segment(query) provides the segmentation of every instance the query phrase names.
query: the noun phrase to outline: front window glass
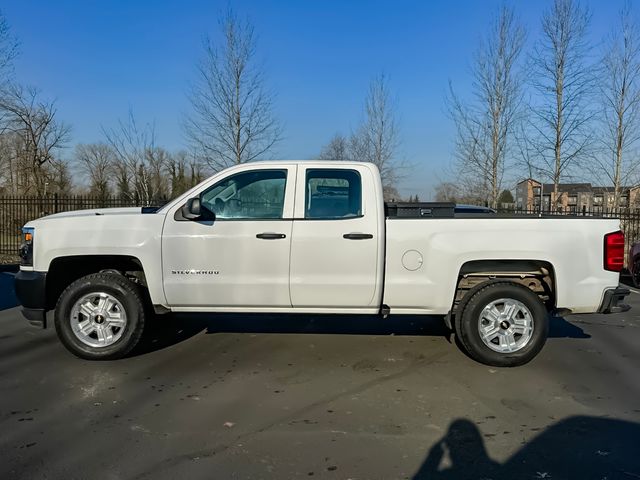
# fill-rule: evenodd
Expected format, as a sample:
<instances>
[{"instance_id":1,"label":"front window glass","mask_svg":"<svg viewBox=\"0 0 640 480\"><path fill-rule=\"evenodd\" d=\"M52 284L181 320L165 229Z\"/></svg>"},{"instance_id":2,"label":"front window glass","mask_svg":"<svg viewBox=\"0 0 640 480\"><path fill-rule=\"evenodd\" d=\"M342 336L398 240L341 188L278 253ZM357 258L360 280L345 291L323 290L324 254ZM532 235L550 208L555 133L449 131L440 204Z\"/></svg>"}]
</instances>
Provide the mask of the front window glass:
<instances>
[{"instance_id":1,"label":"front window glass","mask_svg":"<svg viewBox=\"0 0 640 480\"><path fill-rule=\"evenodd\" d=\"M216 214L216 218L221 219L281 219L283 215L284 201L286 182L286 170L257 170L238 174L225 179L211 187L202 194L201 199L202 205Z\"/></svg>"}]
</instances>

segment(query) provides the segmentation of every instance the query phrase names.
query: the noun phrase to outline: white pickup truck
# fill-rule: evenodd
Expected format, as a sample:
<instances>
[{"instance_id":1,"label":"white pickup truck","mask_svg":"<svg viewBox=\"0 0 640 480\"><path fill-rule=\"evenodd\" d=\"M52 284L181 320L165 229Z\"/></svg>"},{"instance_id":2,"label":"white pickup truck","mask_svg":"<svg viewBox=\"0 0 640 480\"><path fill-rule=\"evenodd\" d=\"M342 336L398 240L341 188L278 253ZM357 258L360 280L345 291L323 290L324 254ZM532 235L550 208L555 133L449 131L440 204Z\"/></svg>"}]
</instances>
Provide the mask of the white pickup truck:
<instances>
[{"instance_id":1,"label":"white pickup truck","mask_svg":"<svg viewBox=\"0 0 640 480\"><path fill-rule=\"evenodd\" d=\"M618 284L624 256L624 239L618 220L576 217L508 218L493 214L458 214L450 204L385 204L379 172L373 164L350 162L285 161L242 164L222 171L161 208L96 209L55 214L29 222L23 229L25 242L21 248L22 265L16 277L16 291L26 319L45 328L47 310L55 310L54 321L59 338L70 351L85 359L111 359L125 356L136 345L152 315L170 312L247 312L398 315L405 314L442 315L471 357L494 366L516 366L527 362L540 351L547 337L549 313L610 313L629 309L622 301L629 292Z\"/></svg>"}]
</instances>

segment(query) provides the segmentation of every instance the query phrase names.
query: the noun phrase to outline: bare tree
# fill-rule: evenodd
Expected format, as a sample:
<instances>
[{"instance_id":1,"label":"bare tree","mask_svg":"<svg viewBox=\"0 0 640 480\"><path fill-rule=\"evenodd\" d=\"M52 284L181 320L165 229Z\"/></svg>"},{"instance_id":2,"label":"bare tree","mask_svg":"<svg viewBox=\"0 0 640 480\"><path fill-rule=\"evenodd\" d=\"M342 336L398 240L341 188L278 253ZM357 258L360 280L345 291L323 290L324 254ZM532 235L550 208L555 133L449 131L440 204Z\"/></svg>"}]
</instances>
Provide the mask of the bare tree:
<instances>
[{"instance_id":1,"label":"bare tree","mask_svg":"<svg viewBox=\"0 0 640 480\"><path fill-rule=\"evenodd\" d=\"M451 182L442 182L435 186L435 201L442 202L451 202L456 203L460 194L458 186Z\"/></svg>"},{"instance_id":2,"label":"bare tree","mask_svg":"<svg viewBox=\"0 0 640 480\"><path fill-rule=\"evenodd\" d=\"M30 185L31 181L31 176L28 169L24 168L24 160L20 154L24 149L20 138L16 133L10 132L0 133L0 187L3 193L14 195L18 195L24 192L26 186Z\"/></svg>"},{"instance_id":3,"label":"bare tree","mask_svg":"<svg viewBox=\"0 0 640 480\"><path fill-rule=\"evenodd\" d=\"M266 88L263 70L256 60L256 38L253 26L247 21L240 21L230 9L220 22L223 40L218 46L209 38L204 42L205 54L198 66L197 79L189 97L192 112L185 120L185 134L194 148L214 170L258 159L267 155L281 138L281 128L273 113L274 94Z\"/></svg>"},{"instance_id":4,"label":"bare tree","mask_svg":"<svg viewBox=\"0 0 640 480\"><path fill-rule=\"evenodd\" d=\"M154 156L155 146L155 127L151 124L139 126L131 110L126 121L119 120L116 128L108 129L102 128L106 142L111 148L115 156L114 168L118 193L121 197L148 205L154 200L157 192L154 186L154 168L152 162L156 160Z\"/></svg>"},{"instance_id":5,"label":"bare tree","mask_svg":"<svg viewBox=\"0 0 640 480\"><path fill-rule=\"evenodd\" d=\"M536 149L531 132L530 112L525 110L522 121L518 123L514 137L515 151L515 165L520 168L520 172L525 171L518 176L520 180L526 178L534 178L538 175L539 171L537 166L538 160Z\"/></svg>"},{"instance_id":6,"label":"bare tree","mask_svg":"<svg viewBox=\"0 0 640 480\"><path fill-rule=\"evenodd\" d=\"M14 153L17 168L26 170L30 179L24 190L40 194L44 193L46 181L46 166L53 161L56 151L65 146L69 138L70 128L56 119L57 112L54 101L41 100L38 89L13 85L5 91L4 95L0 96L0 109L6 113L6 122L5 133L11 134L18 141Z\"/></svg>"},{"instance_id":7,"label":"bare tree","mask_svg":"<svg viewBox=\"0 0 640 480\"><path fill-rule=\"evenodd\" d=\"M322 147L321 151L318 158L322 160L335 160L342 161L351 159L349 140L343 135L337 132L329 142L329 143Z\"/></svg>"},{"instance_id":8,"label":"bare tree","mask_svg":"<svg viewBox=\"0 0 640 480\"><path fill-rule=\"evenodd\" d=\"M603 60L603 74L601 96L603 103L603 112L604 134L603 138L604 156L598 157L597 166L599 170L613 187L613 209L620 206L622 187L638 180L640 165L640 158L635 150L640 138L640 34L631 10L631 6L628 2L621 12L619 28L609 41Z\"/></svg>"},{"instance_id":9,"label":"bare tree","mask_svg":"<svg viewBox=\"0 0 640 480\"><path fill-rule=\"evenodd\" d=\"M108 145L104 143L94 143L92 144L80 144L76 146L75 155L75 159L80 169L86 176L89 180L89 186L91 193L102 199L108 198L112 192L115 181L115 168L116 158L113 149Z\"/></svg>"},{"instance_id":10,"label":"bare tree","mask_svg":"<svg viewBox=\"0 0 640 480\"><path fill-rule=\"evenodd\" d=\"M10 80L13 68L13 62L18 54L18 41L12 34L9 25L1 11L0 12L0 89L4 89L9 81Z\"/></svg>"},{"instance_id":11,"label":"bare tree","mask_svg":"<svg viewBox=\"0 0 640 480\"><path fill-rule=\"evenodd\" d=\"M156 199L164 199L168 198L170 185L166 176L166 167L171 161L171 155L167 150L161 147L154 147L156 148L146 150L145 154L146 158L147 168L149 172L149 181L152 193L151 198Z\"/></svg>"},{"instance_id":12,"label":"bare tree","mask_svg":"<svg viewBox=\"0 0 640 480\"><path fill-rule=\"evenodd\" d=\"M532 126L535 132L534 145L536 153L536 170L554 184L554 197L553 208L555 209L561 200L558 194L558 186L562 179L570 170L588 157L592 140L589 126L594 113L588 108L593 88L593 66L587 64L590 47L587 38L590 16L589 10L581 5L578 0L554 0L552 7L543 14L542 21L542 38L535 47L532 62L532 84L538 93L540 100L532 109L533 117Z\"/></svg>"},{"instance_id":13,"label":"bare tree","mask_svg":"<svg viewBox=\"0 0 640 480\"><path fill-rule=\"evenodd\" d=\"M456 156L458 160L459 174L470 180L479 191L480 198L494 208L496 207L506 166L506 158L520 114L522 94L521 88L522 78L518 68L518 61L521 55L525 39L525 32L510 8L503 7L493 25L485 41L481 42L475 56L473 68L473 93L475 98L472 102L464 103L455 93L451 85L448 101L449 108L456 127Z\"/></svg>"},{"instance_id":14,"label":"bare tree","mask_svg":"<svg viewBox=\"0 0 640 480\"><path fill-rule=\"evenodd\" d=\"M367 161L375 164L380 171L385 195L397 197L396 184L401 174L400 170L403 166L396 156L399 145L399 133L396 119L395 106L390 93L387 78L383 73L373 78L370 84L364 107L365 118L362 125L351 136L349 146L350 158L354 160Z\"/></svg>"},{"instance_id":15,"label":"bare tree","mask_svg":"<svg viewBox=\"0 0 640 480\"><path fill-rule=\"evenodd\" d=\"M0 107L0 178L3 190L8 191L13 194L18 193L18 178L20 174L17 168L16 163L17 159L15 155L16 149L16 135L6 131L8 124L8 114ZM0 12L0 97L7 95L7 88L12 79L13 69L13 62L18 53L18 42L12 34L9 25L1 11Z\"/></svg>"},{"instance_id":16,"label":"bare tree","mask_svg":"<svg viewBox=\"0 0 640 480\"><path fill-rule=\"evenodd\" d=\"M166 170L169 176L169 185L171 197L176 197L201 182L204 176L202 165L193 157L190 158L186 151L179 151L169 157L166 166Z\"/></svg>"},{"instance_id":17,"label":"bare tree","mask_svg":"<svg viewBox=\"0 0 640 480\"><path fill-rule=\"evenodd\" d=\"M399 144L399 136L394 103L391 97L387 79L384 73L372 78L364 105L364 121L348 138L338 133L322 148L318 158L325 160L344 160L367 161L375 164L380 171L384 191L385 199L398 199L399 195L396 188L396 184L401 175L401 170L407 166L397 158L397 151Z\"/></svg>"},{"instance_id":18,"label":"bare tree","mask_svg":"<svg viewBox=\"0 0 640 480\"><path fill-rule=\"evenodd\" d=\"M73 183L72 176L70 171L69 164L66 160L55 158L46 167L46 193L48 194L69 195L73 189Z\"/></svg>"}]
</instances>

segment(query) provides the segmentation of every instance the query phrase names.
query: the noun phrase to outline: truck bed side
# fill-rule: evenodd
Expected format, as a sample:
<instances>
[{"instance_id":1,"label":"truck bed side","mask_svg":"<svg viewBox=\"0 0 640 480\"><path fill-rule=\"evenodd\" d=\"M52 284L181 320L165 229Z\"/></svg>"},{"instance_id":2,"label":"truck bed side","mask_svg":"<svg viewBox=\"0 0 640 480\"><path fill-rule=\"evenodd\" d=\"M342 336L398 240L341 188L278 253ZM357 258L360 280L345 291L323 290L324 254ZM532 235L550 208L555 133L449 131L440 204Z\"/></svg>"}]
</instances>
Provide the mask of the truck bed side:
<instances>
[{"instance_id":1,"label":"truck bed side","mask_svg":"<svg viewBox=\"0 0 640 480\"><path fill-rule=\"evenodd\" d=\"M551 264L555 293L555 307L569 309L575 313L596 312L606 289L618 286L619 273L603 270L603 236L620 229L618 219L544 218L430 218L425 219L395 218L386 220L386 254L384 303L394 312L445 314L451 309L463 265L476 261L490 261L535 260Z\"/></svg>"}]
</instances>

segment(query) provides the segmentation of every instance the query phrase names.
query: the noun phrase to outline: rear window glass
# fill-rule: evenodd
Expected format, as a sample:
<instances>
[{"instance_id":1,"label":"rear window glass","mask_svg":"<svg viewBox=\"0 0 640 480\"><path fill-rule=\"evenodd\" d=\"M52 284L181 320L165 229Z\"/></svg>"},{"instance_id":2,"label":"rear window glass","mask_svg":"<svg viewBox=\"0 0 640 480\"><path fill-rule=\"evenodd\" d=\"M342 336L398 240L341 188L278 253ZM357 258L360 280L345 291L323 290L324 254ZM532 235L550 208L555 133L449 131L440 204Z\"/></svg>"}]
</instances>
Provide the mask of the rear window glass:
<instances>
[{"instance_id":1,"label":"rear window glass","mask_svg":"<svg viewBox=\"0 0 640 480\"><path fill-rule=\"evenodd\" d=\"M306 173L305 219L334 219L358 217L362 215L361 180L359 173L355 170L339 169L309 169Z\"/></svg>"}]
</instances>

